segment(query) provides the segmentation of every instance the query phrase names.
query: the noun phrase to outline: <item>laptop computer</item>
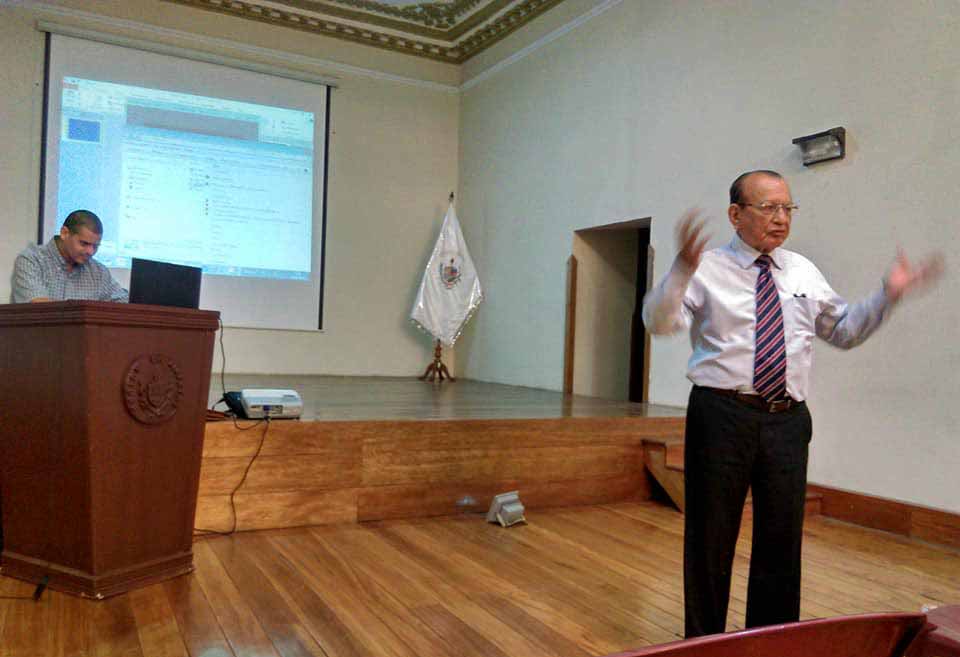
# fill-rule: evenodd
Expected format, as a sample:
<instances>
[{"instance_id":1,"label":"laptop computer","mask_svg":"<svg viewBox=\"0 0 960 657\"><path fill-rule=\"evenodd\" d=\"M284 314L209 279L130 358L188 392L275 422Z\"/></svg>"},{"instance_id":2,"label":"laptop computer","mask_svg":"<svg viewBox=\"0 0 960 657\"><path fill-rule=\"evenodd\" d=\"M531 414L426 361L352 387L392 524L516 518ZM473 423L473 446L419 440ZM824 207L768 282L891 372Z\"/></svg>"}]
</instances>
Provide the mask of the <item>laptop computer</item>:
<instances>
[{"instance_id":1,"label":"laptop computer","mask_svg":"<svg viewBox=\"0 0 960 657\"><path fill-rule=\"evenodd\" d=\"M202 274L202 268L137 258L132 258L130 279L129 298L130 303L180 307L197 309L199 304Z\"/></svg>"}]
</instances>

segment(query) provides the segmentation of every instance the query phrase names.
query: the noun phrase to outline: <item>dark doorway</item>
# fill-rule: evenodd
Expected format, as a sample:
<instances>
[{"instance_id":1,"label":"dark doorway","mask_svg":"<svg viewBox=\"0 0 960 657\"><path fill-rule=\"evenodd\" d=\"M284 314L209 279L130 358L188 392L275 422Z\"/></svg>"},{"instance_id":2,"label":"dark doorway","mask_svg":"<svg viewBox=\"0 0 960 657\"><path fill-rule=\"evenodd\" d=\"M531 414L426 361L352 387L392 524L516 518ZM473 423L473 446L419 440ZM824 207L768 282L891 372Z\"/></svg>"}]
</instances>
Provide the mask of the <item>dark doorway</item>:
<instances>
[{"instance_id":1,"label":"dark doorway","mask_svg":"<svg viewBox=\"0 0 960 657\"><path fill-rule=\"evenodd\" d=\"M649 342L641 316L643 299L648 288L650 275L650 218L644 218L574 231L573 251L568 267L566 333L564 352L564 392L590 396L640 402L646 401L649 363Z\"/></svg>"},{"instance_id":2,"label":"dark doorway","mask_svg":"<svg viewBox=\"0 0 960 657\"><path fill-rule=\"evenodd\" d=\"M643 299L648 289L649 284L651 256L650 251L650 227L648 225L637 230L638 242L636 285L636 300L631 329L630 367L629 386L629 402L647 402L647 390L649 354L649 343L641 315Z\"/></svg>"}]
</instances>

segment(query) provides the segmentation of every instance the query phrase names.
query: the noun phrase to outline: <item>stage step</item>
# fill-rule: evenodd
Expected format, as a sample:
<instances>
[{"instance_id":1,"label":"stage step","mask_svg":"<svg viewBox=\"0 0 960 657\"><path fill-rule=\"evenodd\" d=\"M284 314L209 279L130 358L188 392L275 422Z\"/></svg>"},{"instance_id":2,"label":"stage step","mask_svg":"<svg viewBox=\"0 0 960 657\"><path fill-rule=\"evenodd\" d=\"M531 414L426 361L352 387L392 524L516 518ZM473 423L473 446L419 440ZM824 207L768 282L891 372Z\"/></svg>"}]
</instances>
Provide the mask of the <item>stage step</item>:
<instances>
[{"instance_id":1,"label":"stage step","mask_svg":"<svg viewBox=\"0 0 960 657\"><path fill-rule=\"evenodd\" d=\"M643 439L644 463L647 469L679 510L683 512L685 507L684 492L684 445L682 437L657 437ZM822 494L815 492L808 491L806 497L805 513L807 516L820 515ZM748 508L751 503L751 499L748 494L747 502Z\"/></svg>"}]
</instances>

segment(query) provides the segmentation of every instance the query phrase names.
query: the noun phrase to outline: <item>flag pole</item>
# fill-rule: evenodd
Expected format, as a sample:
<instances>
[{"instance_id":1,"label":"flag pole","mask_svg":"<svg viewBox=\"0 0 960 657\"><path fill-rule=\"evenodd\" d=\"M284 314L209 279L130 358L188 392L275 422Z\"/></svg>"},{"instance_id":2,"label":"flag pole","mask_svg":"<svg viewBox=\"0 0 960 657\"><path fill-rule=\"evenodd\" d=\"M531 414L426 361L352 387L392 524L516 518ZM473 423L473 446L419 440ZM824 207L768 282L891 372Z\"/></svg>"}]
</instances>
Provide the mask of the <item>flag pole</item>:
<instances>
[{"instance_id":1,"label":"flag pole","mask_svg":"<svg viewBox=\"0 0 960 657\"><path fill-rule=\"evenodd\" d=\"M455 378L451 376L446 366L441 359L442 345L440 339L436 340L434 355L434 361L429 364L423 375L418 378L423 381L433 382L436 378L437 382L442 382L445 378L452 382L456 382Z\"/></svg>"}]
</instances>

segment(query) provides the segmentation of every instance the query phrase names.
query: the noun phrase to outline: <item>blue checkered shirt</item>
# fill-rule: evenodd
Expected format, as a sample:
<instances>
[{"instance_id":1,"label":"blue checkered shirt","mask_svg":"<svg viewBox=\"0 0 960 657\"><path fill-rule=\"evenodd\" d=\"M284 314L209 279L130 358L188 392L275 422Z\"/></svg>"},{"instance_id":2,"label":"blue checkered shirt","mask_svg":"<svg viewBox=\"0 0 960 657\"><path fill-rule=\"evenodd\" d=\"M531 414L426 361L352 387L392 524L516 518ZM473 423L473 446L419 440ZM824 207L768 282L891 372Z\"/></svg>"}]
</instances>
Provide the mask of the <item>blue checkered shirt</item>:
<instances>
[{"instance_id":1,"label":"blue checkered shirt","mask_svg":"<svg viewBox=\"0 0 960 657\"><path fill-rule=\"evenodd\" d=\"M31 245L16 257L13 279L13 303L25 303L37 298L48 298L55 301L68 300L91 300L128 302L128 292L114 280L107 267L93 259L82 265L76 265L69 272L66 261L60 253L55 238L43 246Z\"/></svg>"}]
</instances>

